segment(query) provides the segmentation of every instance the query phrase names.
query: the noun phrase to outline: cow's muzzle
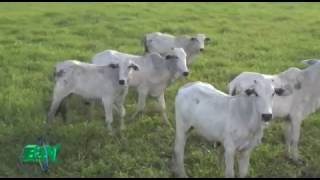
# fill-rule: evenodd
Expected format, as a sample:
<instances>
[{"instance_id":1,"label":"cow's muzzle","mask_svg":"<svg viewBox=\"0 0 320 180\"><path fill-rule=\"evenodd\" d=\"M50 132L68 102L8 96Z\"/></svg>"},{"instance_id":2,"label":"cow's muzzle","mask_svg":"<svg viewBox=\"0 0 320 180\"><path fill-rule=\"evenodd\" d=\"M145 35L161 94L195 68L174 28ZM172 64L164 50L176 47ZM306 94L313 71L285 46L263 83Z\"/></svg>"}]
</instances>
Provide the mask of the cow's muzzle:
<instances>
[{"instance_id":1,"label":"cow's muzzle","mask_svg":"<svg viewBox=\"0 0 320 180\"><path fill-rule=\"evenodd\" d=\"M125 80L119 80L119 84L122 85L126 84L125 83Z\"/></svg>"},{"instance_id":2,"label":"cow's muzzle","mask_svg":"<svg viewBox=\"0 0 320 180\"><path fill-rule=\"evenodd\" d=\"M262 120L266 122L270 121L272 118L272 114L262 114Z\"/></svg>"}]
</instances>

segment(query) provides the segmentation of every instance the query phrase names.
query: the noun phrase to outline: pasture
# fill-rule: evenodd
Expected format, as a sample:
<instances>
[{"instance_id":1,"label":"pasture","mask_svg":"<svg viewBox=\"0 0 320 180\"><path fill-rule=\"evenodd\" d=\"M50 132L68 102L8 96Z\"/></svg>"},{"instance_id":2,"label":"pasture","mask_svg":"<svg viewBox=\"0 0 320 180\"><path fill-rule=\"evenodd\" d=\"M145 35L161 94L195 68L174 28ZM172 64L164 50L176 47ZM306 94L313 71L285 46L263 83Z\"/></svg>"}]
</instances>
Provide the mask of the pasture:
<instances>
[{"instance_id":1,"label":"pasture","mask_svg":"<svg viewBox=\"0 0 320 180\"><path fill-rule=\"evenodd\" d=\"M88 108L79 97L71 97L68 102L68 120L65 124L59 116L55 118L49 130L43 126L52 97L53 83L53 66L58 62L68 59L77 59L88 63L93 55L106 49L111 49L134 54L143 54L141 39L145 33L157 31L166 32L174 35L203 33L211 38L205 49L189 67L190 75L171 84L165 94L169 120L174 127L174 99L178 88L187 82L200 80L211 83L219 89L227 92L227 83L235 76L243 71L254 71L269 74L278 73L292 66L304 68L301 60L320 57L320 3L0 3L0 147L0 177L172 177L170 166L175 132L162 124L161 117L157 112L157 107L152 98L148 98L144 115L132 122L126 122L127 128L124 132L109 136L105 125L102 105L96 106L93 120L87 124ZM274 120L264 134L263 141L252 153L249 170L249 177L320 177L320 113L314 113L303 122L299 146L300 155L306 163L299 166L288 161L284 155L285 145L283 140L282 121ZM185 167L189 177L224 177L224 168L219 165L216 149L212 145L191 132L186 145L185 160ZM60 142L61 150L58 156L59 162L49 164L49 173L41 173L39 165L34 165L22 170L17 167L18 158L25 144L35 144L37 137L45 134L51 146ZM130 91L125 104L128 119L135 109L136 101L136 93ZM112 127L119 129L118 119L116 115Z\"/></svg>"}]
</instances>

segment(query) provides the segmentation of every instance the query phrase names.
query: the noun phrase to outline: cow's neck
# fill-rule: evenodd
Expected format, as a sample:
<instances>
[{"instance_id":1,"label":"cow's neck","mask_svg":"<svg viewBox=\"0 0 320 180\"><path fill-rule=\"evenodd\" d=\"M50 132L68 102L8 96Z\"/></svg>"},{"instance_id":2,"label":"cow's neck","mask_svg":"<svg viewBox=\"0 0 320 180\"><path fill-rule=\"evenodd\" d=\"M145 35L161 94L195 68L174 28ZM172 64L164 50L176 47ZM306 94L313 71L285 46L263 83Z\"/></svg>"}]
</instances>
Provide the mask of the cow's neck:
<instances>
[{"instance_id":1,"label":"cow's neck","mask_svg":"<svg viewBox=\"0 0 320 180\"><path fill-rule=\"evenodd\" d=\"M166 86L170 83L174 76L174 67L170 67L176 64L172 62L169 61L171 60L163 60L163 63L162 61L161 65L154 69L152 76L154 79L151 81L155 84L162 85L162 86Z\"/></svg>"},{"instance_id":2,"label":"cow's neck","mask_svg":"<svg viewBox=\"0 0 320 180\"><path fill-rule=\"evenodd\" d=\"M175 62L174 61L170 61L170 60L166 62L166 68L165 68L168 74L167 84L169 84L175 80L176 78L175 76L178 68Z\"/></svg>"},{"instance_id":3,"label":"cow's neck","mask_svg":"<svg viewBox=\"0 0 320 180\"><path fill-rule=\"evenodd\" d=\"M237 107L239 111L238 113L240 114L245 113L244 116L248 118L241 118L241 121L246 124L246 126L248 129L248 131L255 134L259 132L260 131L262 126L261 115L262 114L258 113L254 97L243 97L239 96L238 101L239 99L238 107Z\"/></svg>"}]
</instances>

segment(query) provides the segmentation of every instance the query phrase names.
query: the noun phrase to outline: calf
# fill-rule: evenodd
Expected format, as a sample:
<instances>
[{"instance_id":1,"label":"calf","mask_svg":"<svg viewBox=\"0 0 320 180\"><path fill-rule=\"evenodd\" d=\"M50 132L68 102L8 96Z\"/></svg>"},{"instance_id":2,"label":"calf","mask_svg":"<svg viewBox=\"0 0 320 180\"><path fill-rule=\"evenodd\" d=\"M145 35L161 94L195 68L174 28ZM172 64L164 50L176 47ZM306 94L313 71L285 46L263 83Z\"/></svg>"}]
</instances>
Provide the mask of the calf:
<instances>
[{"instance_id":1,"label":"calf","mask_svg":"<svg viewBox=\"0 0 320 180\"><path fill-rule=\"evenodd\" d=\"M182 48L184 49L187 55L187 64L189 64L194 61L195 57L199 54L199 52L204 50L205 46L205 43L209 41L211 39L202 34L196 34L198 35L192 37L184 35L185 36L174 36L169 34L157 32L152 32L154 33L149 33L145 35L143 40L145 48L145 52L157 52L163 55L164 54L169 51L171 47L175 47Z\"/></svg>"},{"instance_id":2,"label":"calf","mask_svg":"<svg viewBox=\"0 0 320 180\"><path fill-rule=\"evenodd\" d=\"M133 70L139 70L138 65L129 60L102 66L85 63L75 60L67 60L57 64L55 72L55 85L53 95L53 100L48 115L47 122L50 122L53 118L61 102L65 98L71 94L76 94L88 99L101 99L103 103L105 112L105 120L109 131L112 135L112 127L111 125L113 120L112 109L114 104L120 115L121 129L124 129L124 124L123 119L125 115L125 110L123 106L123 102L127 94L128 87L122 83L122 80L130 76Z\"/></svg>"},{"instance_id":3,"label":"calf","mask_svg":"<svg viewBox=\"0 0 320 180\"><path fill-rule=\"evenodd\" d=\"M320 92L319 94L320 86L319 87L320 81L317 77L319 77L320 73L320 63L316 60L304 60L303 63L311 66L302 70L297 68L291 68L277 75L267 75L271 77L279 79L278 84L282 86L287 86L291 89L292 93L288 96L275 96L272 110L273 108L273 118L280 118L285 120L285 139L287 147L286 152L287 156L291 159L296 163L300 164L304 162L299 158L298 144L300 135L301 124L304 119L310 114L316 111L320 106ZM242 88L248 85L248 79L251 79L254 75L246 73L245 74L241 74L232 81L231 81L229 89L229 93L236 92L240 92Z\"/></svg>"},{"instance_id":4,"label":"calf","mask_svg":"<svg viewBox=\"0 0 320 180\"><path fill-rule=\"evenodd\" d=\"M252 86L245 90L242 94L235 96L230 96L216 89L212 85L202 82L197 82L189 83L180 88L177 94L175 102L176 133L173 160L173 169L176 175L180 177L187 177L184 167L184 149L186 141L186 135L189 129L193 128L196 132L206 139L212 142L218 142L222 144L224 149L225 165L226 165L225 174L226 177L234 177L234 157L236 152L240 152L239 161L239 176L242 177L246 176L248 170L250 154L259 141L260 135L263 130L263 124L272 118L272 105L273 95L279 91L274 89L272 84L261 75L252 81ZM285 91L283 88L281 91Z\"/></svg>"}]
</instances>

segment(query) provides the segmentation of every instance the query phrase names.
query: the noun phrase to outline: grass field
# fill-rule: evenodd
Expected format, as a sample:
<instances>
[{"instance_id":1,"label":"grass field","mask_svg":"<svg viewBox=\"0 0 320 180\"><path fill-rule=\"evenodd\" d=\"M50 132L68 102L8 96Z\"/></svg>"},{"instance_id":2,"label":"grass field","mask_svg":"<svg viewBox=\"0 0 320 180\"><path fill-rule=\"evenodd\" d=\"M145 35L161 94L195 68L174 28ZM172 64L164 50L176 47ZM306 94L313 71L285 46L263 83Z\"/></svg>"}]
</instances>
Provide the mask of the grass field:
<instances>
[{"instance_id":1,"label":"grass field","mask_svg":"<svg viewBox=\"0 0 320 180\"><path fill-rule=\"evenodd\" d=\"M52 76L54 63L68 59L76 59L88 62L94 54L106 49L112 49L135 54L142 54L141 38L146 32L161 31L176 35L187 34L204 33L212 39L204 51L190 67L190 76L186 79L179 79L166 90L167 111L171 122L174 125L174 99L177 89L186 82L199 80L211 83L226 92L227 84L231 78L243 71L255 71L263 73L277 73L291 66L302 67L301 60L320 57L320 3L0 3L0 148L0 177L172 177L169 166L174 139L174 132L163 125L159 114L155 112L157 106L152 99L148 100L145 115L133 122L127 124L127 130L112 137L108 135L104 124L103 107L97 106L94 119L87 126L88 110L79 98L70 98L69 103L68 122L64 123L60 117L56 118L49 132L43 126L43 122L46 118L46 114L51 101L53 85ZM319 112L307 117L303 123L299 147L301 156L307 163L301 166L294 165L285 158L282 128L282 122L276 119L265 132L263 143L252 152L248 177L320 177L320 127ZM185 157L186 172L192 177L224 177L224 169L218 165L217 153L213 146L192 133L187 142ZM60 162L49 164L49 174L41 173L39 165L31 165L20 170L17 165L18 159L24 145L36 143L36 138L46 133L50 145L61 143L62 149L58 156ZM136 94L131 91L126 101L127 117L133 113L136 101ZM113 127L118 128L117 116Z\"/></svg>"}]
</instances>

